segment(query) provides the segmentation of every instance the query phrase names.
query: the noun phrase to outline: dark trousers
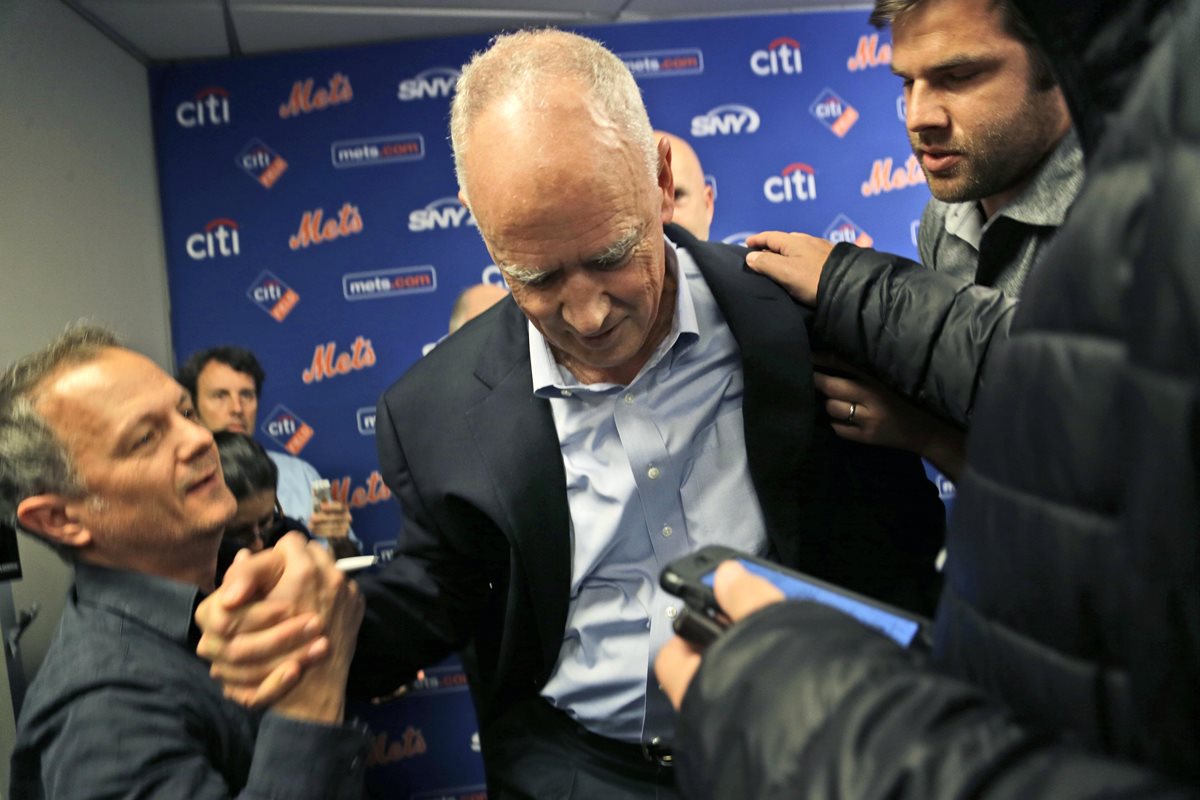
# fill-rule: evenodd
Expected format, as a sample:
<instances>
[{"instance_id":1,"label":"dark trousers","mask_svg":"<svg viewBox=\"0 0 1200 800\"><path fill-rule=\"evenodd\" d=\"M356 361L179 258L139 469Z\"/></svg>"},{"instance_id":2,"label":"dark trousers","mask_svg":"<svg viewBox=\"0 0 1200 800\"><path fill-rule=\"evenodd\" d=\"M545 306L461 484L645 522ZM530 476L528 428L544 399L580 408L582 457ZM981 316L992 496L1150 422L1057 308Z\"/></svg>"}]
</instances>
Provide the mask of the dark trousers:
<instances>
[{"instance_id":1,"label":"dark trousers","mask_svg":"<svg viewBox=\"0 0 1200 800\"><path fill-rule=\"evenodd\" d=\"M555 709L541 698L530 698L511 707L501 719L489 725L484 735L483 754L487 771L489 800L512 800L528 798L543 800L579 799L618 800L677 800L672 769L646 757L639 746L592 734L564 713Z\"/></svg>"}]
</instances>

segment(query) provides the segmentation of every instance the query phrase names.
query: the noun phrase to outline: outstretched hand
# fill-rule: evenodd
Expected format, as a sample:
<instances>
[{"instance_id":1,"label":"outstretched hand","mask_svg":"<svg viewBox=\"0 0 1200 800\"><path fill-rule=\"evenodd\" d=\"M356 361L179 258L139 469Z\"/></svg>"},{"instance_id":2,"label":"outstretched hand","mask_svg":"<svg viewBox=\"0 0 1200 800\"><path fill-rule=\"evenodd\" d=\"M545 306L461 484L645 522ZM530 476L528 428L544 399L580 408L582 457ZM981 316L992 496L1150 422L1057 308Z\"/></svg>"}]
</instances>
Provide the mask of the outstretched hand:
<instances>
[{"instance_id":1,"label":"outstretched hand","mask_svg":"<svg viewBox=\"0 0 1200 800\"><path fill-rule=\"evenodd\" d=\"M726 561L717 568L714 578L714 591L718 604L732 622L736 622L771 604L785 599L783 593L768 581L751 573L735 561ZM703 649L676 635L662 647L655 661L655 671L661 687L677 710L701 662Z\"/></svg>"},{"instance_id":2,"label":"outstretched hand","mask_svg":"<svg viewBox=\"0 0 1200 800\"><path fill-rule=\"evenodd\" d=\"M746 246L757 249L746 255L746 263L753 270L771 278L781 285L798 301L809 306L815 305L818 286L822 270L834 245L826 239L799 233L786 233L778 231L768 231L753 235L746 240Z\"/></svg>"}]
</instances>

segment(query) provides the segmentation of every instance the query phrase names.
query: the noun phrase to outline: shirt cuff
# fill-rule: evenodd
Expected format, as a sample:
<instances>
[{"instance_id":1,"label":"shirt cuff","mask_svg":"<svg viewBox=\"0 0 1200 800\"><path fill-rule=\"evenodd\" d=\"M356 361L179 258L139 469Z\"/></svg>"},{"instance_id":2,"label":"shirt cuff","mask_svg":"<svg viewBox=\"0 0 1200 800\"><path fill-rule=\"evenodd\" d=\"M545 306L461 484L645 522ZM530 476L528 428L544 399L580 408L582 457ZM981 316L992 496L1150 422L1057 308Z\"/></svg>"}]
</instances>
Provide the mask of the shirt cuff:
<instances>
[{"instance_id":1,"label":"shirt cuff","mask_svg":"<svg viewBox=\"0 0 1200 800\"><path fill-rule=\"evenodd\" d=\"M369 741L366 726L356 722L332 725L295 720L268 712L263 717L260 724L246 791L249 797L277 800L357 800L364 795L364 777Z\"/></svg>"}]
</instances>

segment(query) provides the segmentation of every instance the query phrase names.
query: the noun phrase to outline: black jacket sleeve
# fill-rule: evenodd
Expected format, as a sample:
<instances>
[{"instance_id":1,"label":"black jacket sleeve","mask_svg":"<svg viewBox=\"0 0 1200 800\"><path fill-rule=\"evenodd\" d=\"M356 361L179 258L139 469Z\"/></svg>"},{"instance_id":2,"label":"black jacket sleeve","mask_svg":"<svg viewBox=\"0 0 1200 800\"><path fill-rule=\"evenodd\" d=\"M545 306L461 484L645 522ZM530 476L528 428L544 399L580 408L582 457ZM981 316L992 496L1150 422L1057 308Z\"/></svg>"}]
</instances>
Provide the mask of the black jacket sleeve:
<instances>
[{"instance_id":1,"label":"black jacket sleeve","mask_svg":"<svg viewBox=\"0 0 1200 800\"><path fill-rule=\"evenodd\" d=\"M1193 797L1192 791L1171 785L1158 774L1096 756L1024 728L1012 714L969 685L929 670L924 659L838 612L810 603L788 602L775 605L733 626L709 649L684 700L677 726L677 781L688 798L833 798L933 800L964 797L1002 799L1120 797L1156 798Z\"/></svg>"},{"instance_id":2,"label":"black jacket sleeve","mask_svg":"<svg viewBox=\"0 0 1200 800\"><path fill-rule=\"evenodd\" d=\"M945 418L964 426L969 421L992 347L1007 338L1016 302L998 291L926 269L901 257L842 243L835 246L825 264L819 284L814 324L816 336L827 346L881 378L888 385Z\"/></svg>"}]
</instances>

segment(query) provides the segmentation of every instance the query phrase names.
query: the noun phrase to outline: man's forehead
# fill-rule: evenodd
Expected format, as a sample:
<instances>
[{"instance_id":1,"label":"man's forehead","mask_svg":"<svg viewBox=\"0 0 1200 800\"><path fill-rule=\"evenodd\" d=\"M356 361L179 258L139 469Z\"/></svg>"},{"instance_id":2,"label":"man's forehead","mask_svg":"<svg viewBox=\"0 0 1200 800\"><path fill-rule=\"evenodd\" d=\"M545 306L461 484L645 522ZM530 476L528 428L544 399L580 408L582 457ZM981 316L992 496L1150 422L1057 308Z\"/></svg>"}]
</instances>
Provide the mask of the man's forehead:
<instances>
[{"instance_id":1,"label":"man's forehead","mask_svg":"<svg viewBox=\"0 0 1200 800\"><path fill-rule=\"evenodd\" d=\"M39 395L38 410L49 418L81 426L109 428L121 415L135 411L139 406L150 406L175 390L182 391L176 382L149 359L131 351L111 347L86 362L64 365L47 378Z\"/></svg>"}]
</instances>

